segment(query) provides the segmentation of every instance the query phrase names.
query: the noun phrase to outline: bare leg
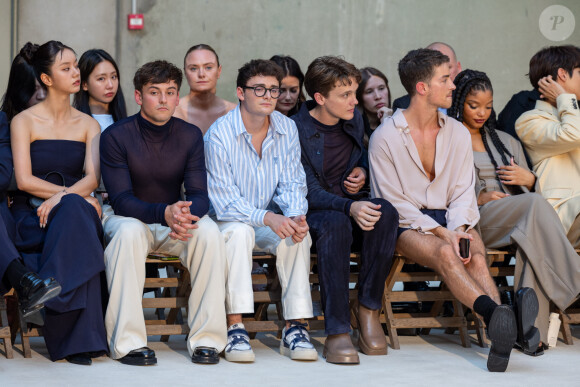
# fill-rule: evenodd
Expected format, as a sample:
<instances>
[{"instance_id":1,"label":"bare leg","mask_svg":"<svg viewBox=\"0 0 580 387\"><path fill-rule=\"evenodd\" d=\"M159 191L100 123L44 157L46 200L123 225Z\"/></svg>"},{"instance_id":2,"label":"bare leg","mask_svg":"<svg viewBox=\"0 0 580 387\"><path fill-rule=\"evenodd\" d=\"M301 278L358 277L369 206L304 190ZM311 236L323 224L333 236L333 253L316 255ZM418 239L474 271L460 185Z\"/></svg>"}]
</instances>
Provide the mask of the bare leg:
<instances>
[{"instance_id":1,"label":"bare leg","mask_svg":"<svg viewBox=\"0 0 580 387\"><path fill-rule=\"evenodd\" d=\"M485 292L492 299L499 305L501 302L497 287L490 274L487 263L485 247L477 231L472 229L468 233L473 236L473 241L471 241L470 252L471 250L472 259L465 267L471 277Z\"/></svg>"},{"instance_id":2,"label":"bare leg","mask_svg":"<svg viewBox=\"0 0 580 387\"><path fill-rule=\"evenodd\" d=\"M461 302L472 309L475 301L480 295L486 294L477 282L473 279L460 259L455 253L454 249L451 245L439 238L433 235L423 235L414 230L411 230L403 232L398 239L396 248L398 252L416 263L431 268L441 275L452 294ZM475 265L478 270L480 265Z\"/></svg>"},{"instance_id":3,"label":"bare leg","mask_svg":"<svg viewBox=\"0 0 580 387\"><path fill-rule=\"evenodd\" d=\"M227 317L227 324L228 328L233 325L238 323L242 323L242 314L229 314L225 317Z\"/></svg>"}]
</instances>

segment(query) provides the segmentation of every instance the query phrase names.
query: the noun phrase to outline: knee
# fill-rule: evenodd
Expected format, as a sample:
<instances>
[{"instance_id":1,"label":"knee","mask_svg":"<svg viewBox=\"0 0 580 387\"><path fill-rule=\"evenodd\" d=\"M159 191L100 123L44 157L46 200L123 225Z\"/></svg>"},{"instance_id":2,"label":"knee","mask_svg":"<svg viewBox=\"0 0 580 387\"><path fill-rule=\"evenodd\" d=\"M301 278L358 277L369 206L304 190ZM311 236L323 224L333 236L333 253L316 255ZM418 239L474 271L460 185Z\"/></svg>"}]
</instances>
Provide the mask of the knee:
<instances>
[{"instance_id":1,"label":"knee","mask_svg":"<svg viewBox=\"0 0 580 387\"><path fill-rule=\"evenodd\" d=\"M249 244L253 246L255 239L255 232L253 227L247 224L240 222L231 222L227 228L223 229L221 233L223 237L226 244L231 243L237 244L238 243L244 243Z\"/></svg>"},{"instance_id":2,"label":"knee","mask_svg":"<svg viewBox=\"0 0 580 387\"><path fill-rule=\"evenodd\" d=\"M455 251L454 247L447 243L443 243L439 248L437 252L438 253L437 260L437 266L436 271L443 275L449 270L456 269L460 264L460 260Z\"/></svg>"},{"instance_id":3,"label":"knee","mask_svg":"<svg viewBox=\"0 0 580 387\"><path fill-rule=\"evenodd\" d=\"M399 223L399 216L398 212L392 204L388 201L384 199L379 198L375 198L370 200L375 204L379 204L381 207L379 211L381 212L381 216L378 223L386 225L391 225L396 228Z\"/></svg>"},{"instance_id":4,"label":"knee","mask_svg":"<svg viewBox=\"0 0 580 387\"><path fill-rule=\"evenodd\" d=\"M319 221L316 228L320 230L320 234L339 235L341 236L341 238L347 235L351 238L352 232L352 226L349 217L345 214L338 211L326 211Z\"/></svg>"},{"instance_id":5,"label":"knee","mask_svg":"<svg viewBox=\"0 0 580 387\"><path fill-rule=\"evenodd\" d=\"M86 206L92 207L84 198L77 194L72 193L65 195L61 198L61 208L66 209L70 209L74 211L78 210L80 208L86 208Z\"/></svg>"},{"instance_id":6,"label":"knee","mask_svg":"<svg viewBox=\"0 0 580 387\"><path fill-rule=\"evenodd\" d=\"M136 219L132 218L125 218L118 226L111 237L111 241L127 242L132 243L135 241L145 240L147 238L147 234L148 230L146 225L140 221Z\"/></svg>"}]
</instances>

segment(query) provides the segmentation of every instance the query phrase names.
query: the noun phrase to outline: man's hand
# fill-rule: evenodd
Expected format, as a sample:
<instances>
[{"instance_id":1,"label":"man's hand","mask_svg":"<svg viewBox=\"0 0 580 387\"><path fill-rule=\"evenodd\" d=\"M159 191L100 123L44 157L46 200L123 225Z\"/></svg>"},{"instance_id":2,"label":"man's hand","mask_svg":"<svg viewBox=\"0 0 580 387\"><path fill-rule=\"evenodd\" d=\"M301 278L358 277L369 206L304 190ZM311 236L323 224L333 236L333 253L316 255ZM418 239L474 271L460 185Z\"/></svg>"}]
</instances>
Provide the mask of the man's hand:
<instances>
[{"instance_id":1,"label":"man's hand","mask_svg":"<svg viewBox=\"0 0 580 387\"><path fill-rule=\"evenodd\" d=\"M529 171L521 167L515 163L512 156L509 166L502 166L498 167L497 173L502 183L509 185L515 185L524 186L531 189L535 183L536 177Z\"/></svg>"},{"instance_id":2,"label":"man's hand","mask_svg":"<svg viewBox=\"0 0 580 387\"><path fill-rule=\"evenodd\" d=\"M540 97L544 99L556 107L556 101L557 97L561 94L566 93L564 89L557 81L553 80L551 75L549 75L540 79L538 82Z\"/></svg>"},{"instance_id":3,"label":"man's hand","mask_svg":"<svg viewBox=\"0 0 580 387\"><path fill-rule=\"evenodd\" d=\"M268 211L264 217L264 224L269 227L282 239L293 236L298 230L302 230L303 226L301 227L292 219L283 215L276 214L272 212Z\"/></svg>"},{"instance_id":4,"label":"man's hand","mask_svg":"<svg viewBox=\"0 0 580 387\"><path fill-rule=\"evenodd\" d=\"M94 207L98 215L100 219L102 215L102 209L99 202L95 197L89 196L84 198L86 199L85 200Z\"/></svg>"},{"instance_id":5,"label":"man's hand","mask_svg":"<svg viewBox=\"0 0 580 387\"><path fill-rule=\"evenodd\" d=\"M464 232L464 226L460 227L454 231L448 229L441 226L431 230L434 235L442 239L451 245L453 248L457 257L462 261L464 265L469 263L471 259L471 246L468 258L462 258L460 254L459 241L463 238L469 239L471 241L473 240L473 236L471 234Z\"/></svg>"},{"instance_id":6,"label":"man's hand","mask_svg":"<svg viewBox=\"0 0 580 387\"><path fill-rule=\"evenodd\" d=\"M355 167L347 177L347 178L344 182L344 186L348 193L353 194L358 193L365 183L366 179L366 173L364 169L359 167Z\"/></svg>"},{"instance_id":7,"label":"man's hand","mask_svg":"<svg viewBox=\"0 0 580 387\"><path fill-rule=\"evenodd\" d=\"M367 231L373 230L376 222L380 219L381 213L379 210L381 206L368 201L356 201L351 204L350 211L350 215L354 218L356 222L362 230Z\"/></svg>"},{"instance_id":8,"label":"man's hand","mask_svg":"<svg viewBox=\"0 0 580 387\"><path fill-rule=\"evenodd\" d=\"M192 237L189 230L197 229L198 225L192 223L199 221L199 217L191 214L190 211L191 201L179 201L171 205L168 205L165 210L165 221L172 231L168 236L173 239L184 241Z\"/></svg>"},{"instance_id":9,"label":"man's hand","mask_svg":"<svg viewBox=\"0 0 580 387\"><path fill-rule=\"evenodd\" d=\"M296 224L299 227L295 231L294 235L292 235L292 239L294 243L299 243L303 241L304 237L306 237L307 233L308 233L309 227L306 221L306 216L304 215L299 215L291 218Z\"/></svg>"},{"instance_id":10,"label":"man's hand","mask_svg":"<svg viewBox=\"0 0 580 387\"><path fill-rule=\"evenodd\" d=\"M491 201L498 200L505 197L510 196L507 194L502 192L496 191L490 191L488 192L480 192L480 193L477 200L478 207L479 206L483 205Z\"/></svg>"}]
</instances>

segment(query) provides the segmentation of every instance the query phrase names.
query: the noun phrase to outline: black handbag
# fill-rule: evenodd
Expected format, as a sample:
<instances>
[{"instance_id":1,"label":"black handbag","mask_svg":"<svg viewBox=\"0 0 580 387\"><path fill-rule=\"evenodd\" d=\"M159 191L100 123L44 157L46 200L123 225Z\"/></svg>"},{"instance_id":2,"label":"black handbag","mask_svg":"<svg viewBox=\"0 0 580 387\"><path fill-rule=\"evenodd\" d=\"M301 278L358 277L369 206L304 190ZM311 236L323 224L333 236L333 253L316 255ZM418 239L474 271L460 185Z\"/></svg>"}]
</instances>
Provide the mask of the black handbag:
<instances>
[{"instance_id":1,"label":"black handbag","mask_svg":"<svg viewBox=\"0 0 580 387\"><path fill-rule=\"evenodd\" d=\"M47 199L43 199L35 196L30 195L28 202L29 206L30 206L35 209L42 205L42 203ZM44 176L43 180L48 181L48 178L52 175L56 175L60 177L61 179L62 186L65 186L65 179L63 175L59 172L55 171L51 171ZM59 184L52 181L49 181L54 184Z\"/></svg>"}]
</instances>

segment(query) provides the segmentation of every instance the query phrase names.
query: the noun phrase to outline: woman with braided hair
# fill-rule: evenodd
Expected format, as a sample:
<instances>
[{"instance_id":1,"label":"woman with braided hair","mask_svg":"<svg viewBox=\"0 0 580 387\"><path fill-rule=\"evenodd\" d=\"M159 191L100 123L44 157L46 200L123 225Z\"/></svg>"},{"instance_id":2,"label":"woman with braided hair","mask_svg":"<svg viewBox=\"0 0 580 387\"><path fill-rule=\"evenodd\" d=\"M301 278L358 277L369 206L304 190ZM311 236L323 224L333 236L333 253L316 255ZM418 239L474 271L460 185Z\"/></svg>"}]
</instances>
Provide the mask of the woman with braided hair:
<instances>
[{"instance_id":1,"label":"woman with braided hair","mask_svg":"<svg viewBox=\"0 0 580 387\"><path fill-rule=\"evenodd\" d=\"M580 291L580 259L568 240L557 215L550 204L539 194L535 192L536 176L528 169L521 144L508 134L496 130L496 120L493 108L493 89L489 79L485 73L466 69L456 76L452 105L447 114L462 122L471 134L476 177L476 193L481 217L479 224L483 241L488 248L500 248L514 244L516 251L516 265L514 279L516 294L515 310L518 321L518 334L517 347L528 355L539 356L546 349L550 300L562 310L572 303Z\"/></svg>"}]
</instances>

